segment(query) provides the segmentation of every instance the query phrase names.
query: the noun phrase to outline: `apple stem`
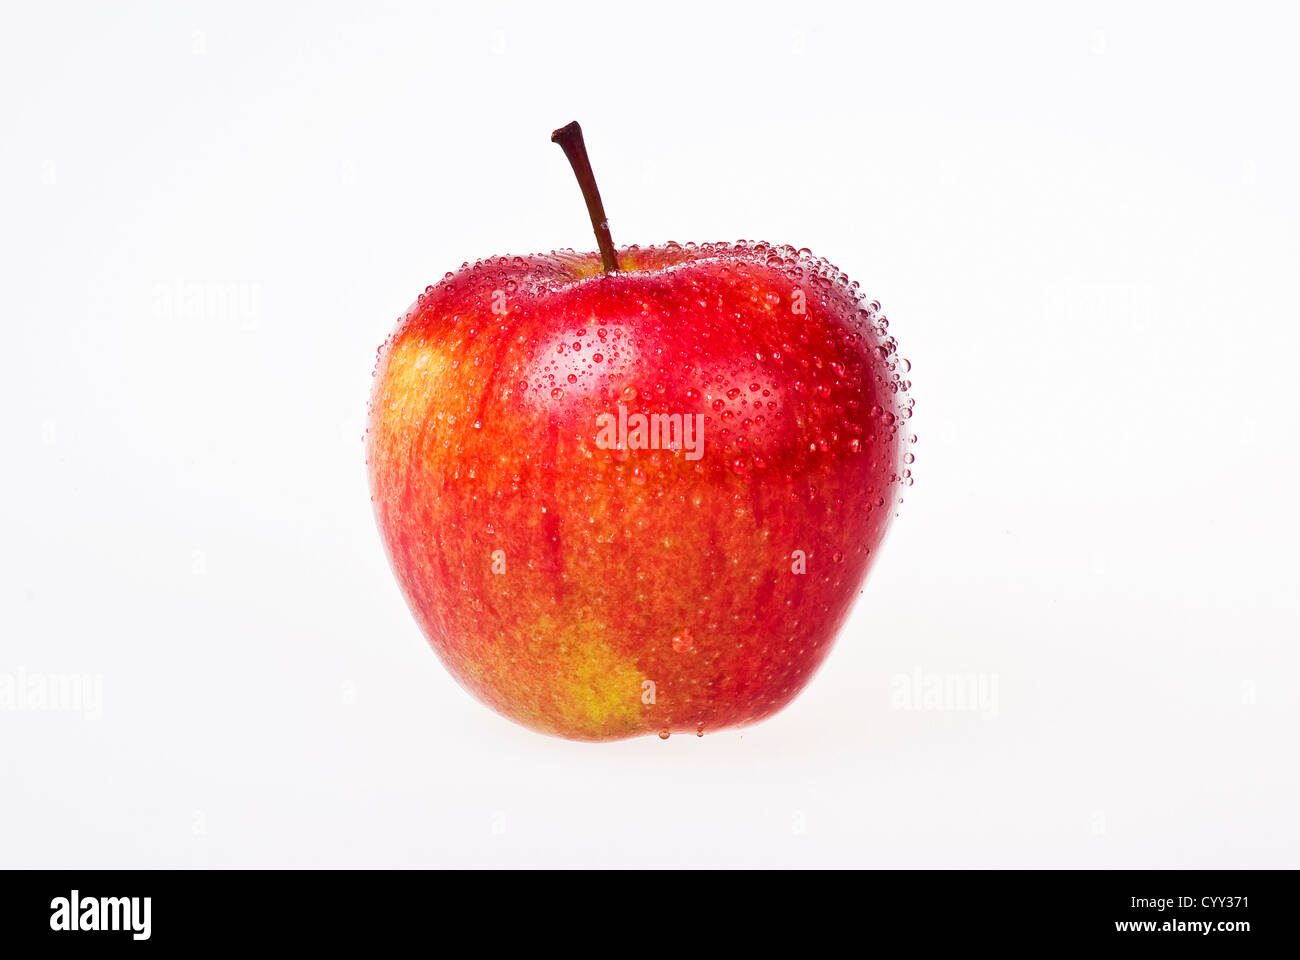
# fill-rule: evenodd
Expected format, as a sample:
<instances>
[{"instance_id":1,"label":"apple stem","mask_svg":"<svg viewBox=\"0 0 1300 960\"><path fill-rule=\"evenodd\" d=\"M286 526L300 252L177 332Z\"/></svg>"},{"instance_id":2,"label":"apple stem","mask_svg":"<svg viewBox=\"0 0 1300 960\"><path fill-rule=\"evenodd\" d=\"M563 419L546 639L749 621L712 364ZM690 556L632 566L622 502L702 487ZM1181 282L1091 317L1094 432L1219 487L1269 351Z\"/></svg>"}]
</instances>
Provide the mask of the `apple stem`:
<instances>
[{"instance_id":1,"label":"apple stem","mask_svg":"<svg viewBox=\"0 0 1300 960\"><path fill-rule=\"evenodd\" d=\"M552 132L551 140L561 146L575 173L593 225L602 259L604 274L610 274L619 271L618 260L594 175L586 149L580 125L575 121Z\"/></svg>"}]
</instances>

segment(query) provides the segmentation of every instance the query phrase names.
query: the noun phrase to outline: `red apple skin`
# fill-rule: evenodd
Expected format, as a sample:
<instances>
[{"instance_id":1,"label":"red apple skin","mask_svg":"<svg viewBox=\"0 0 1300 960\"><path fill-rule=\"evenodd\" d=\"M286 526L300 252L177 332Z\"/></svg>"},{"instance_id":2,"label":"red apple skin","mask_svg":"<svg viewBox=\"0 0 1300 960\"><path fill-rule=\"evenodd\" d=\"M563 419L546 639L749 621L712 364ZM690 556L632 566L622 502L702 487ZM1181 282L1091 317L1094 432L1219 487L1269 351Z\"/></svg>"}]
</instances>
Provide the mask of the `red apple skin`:
<instances>
[{"instance_id":1,"label":"red apple skin","mask_svg":"<svg viewBox=\"0 0 1300 960\"><path fill-rule=\"evenodd\" d=\"M604 275L596 252L494 258L464 267L421 295L380 350L368 428L368 467L379 529L401 589L428 640L453 676L480 701L528 728L576 740L604 741L651 733L708 732L762 720L788 704L822 663L856 596L911 474L903 465L905 421L912 415L905 370L879 311L832 265L794 248L741 242L621 249L619 273ZM703 454L693 461L682 451L599 447L600 413L616 414L621 402L630 413L703 414Z\"/></svg>"}]
</instances>

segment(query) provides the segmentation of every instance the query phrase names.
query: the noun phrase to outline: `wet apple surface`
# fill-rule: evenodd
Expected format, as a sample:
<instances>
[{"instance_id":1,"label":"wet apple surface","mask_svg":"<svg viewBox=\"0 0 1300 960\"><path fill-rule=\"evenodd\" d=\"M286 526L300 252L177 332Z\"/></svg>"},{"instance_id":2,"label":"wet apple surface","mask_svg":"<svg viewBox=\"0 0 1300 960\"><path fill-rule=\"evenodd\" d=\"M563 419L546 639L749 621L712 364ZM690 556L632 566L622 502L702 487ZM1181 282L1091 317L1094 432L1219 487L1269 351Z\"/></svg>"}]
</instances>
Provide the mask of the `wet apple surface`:
<instances>
[{"instance_id":1,"label":"wet apple surface","mask_svg":"<svg viewBox=\"0 0 1300 960\"><path fill-rule=\"evenodd\" d=\"M882 314L832 265L789 247L722 243L622 249L617 273L605 275L596 253L490 259L464 268L422 293L381 351L368 431L370 477L379 527L401 587L430 642L462 685L485 703L530 728L577 739L609 739L654 732L702 732L762 719L789 703L823 660L866 574L905 484L903 430L911 411L904 370ZM697 415L703 427L696 458L679 443L601 442L602 426L620 415L660 422Z\"/></svg>"}]
</instances>

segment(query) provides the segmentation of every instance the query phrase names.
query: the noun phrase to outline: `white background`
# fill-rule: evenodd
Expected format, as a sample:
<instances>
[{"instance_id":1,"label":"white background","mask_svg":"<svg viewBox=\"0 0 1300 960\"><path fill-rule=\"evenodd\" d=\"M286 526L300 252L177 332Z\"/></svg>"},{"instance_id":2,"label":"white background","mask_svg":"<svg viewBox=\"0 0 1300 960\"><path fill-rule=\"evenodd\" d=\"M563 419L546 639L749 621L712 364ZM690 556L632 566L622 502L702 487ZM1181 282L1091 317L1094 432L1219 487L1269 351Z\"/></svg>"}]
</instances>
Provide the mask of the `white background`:
<instances>
[{"instance_id":1,"label":"white background","mask_svg":"<svg viewBox=\"0 0 1300 960\"><path fill-rule=\"evenodd\" d=\"M1080 5L710 4L211 4L23 4L8 11L0 42L0 250L5 296L0 677L90 675L103 682L99 711L0 710L0 863L9 866L487 865L1300 866L1297 679L1297 173L1295 17L1281 5ZM774 720L744 731L593 746L546 738L510 724L463 694L424 643L388 571L371 514L360 440L376 350L414 295L468 258L594 245L575 182L549 131L581 120L618 243L764 238L829 256L884 304L915 382L916 482L838 647L802 696ZM916 674L997 683L986 709L900 709Z\"/></svg>"}]
</instances>

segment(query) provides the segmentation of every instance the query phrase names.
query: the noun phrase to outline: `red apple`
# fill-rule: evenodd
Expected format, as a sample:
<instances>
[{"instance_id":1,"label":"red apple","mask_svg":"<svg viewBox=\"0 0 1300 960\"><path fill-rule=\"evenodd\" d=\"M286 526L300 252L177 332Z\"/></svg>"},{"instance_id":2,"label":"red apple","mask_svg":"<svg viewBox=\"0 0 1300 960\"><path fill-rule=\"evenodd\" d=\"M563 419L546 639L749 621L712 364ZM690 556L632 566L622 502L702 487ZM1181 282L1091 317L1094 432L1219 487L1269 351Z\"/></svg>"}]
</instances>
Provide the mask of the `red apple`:
<instances>
[{"instance_id":1,"label":"red apple","mask_svg":"<svg viewBox=\"0 0 1300 960\"><path fill-rule=\"evenodd\" d=\"M401 587L425 635L456 679L478 699L526 727L572 739L609 740L647 733L706 732L761 720L790 702L825 658L881 543L905 482L903 427L912 410L905 370L883 316L838 269L802 250L749 241L613 248L577 124L555 132L582 182L601 252L492 258L466 265L420 295L381 350L368 427L368 463L379 529Z\"/></svg>"}]
</instances>

